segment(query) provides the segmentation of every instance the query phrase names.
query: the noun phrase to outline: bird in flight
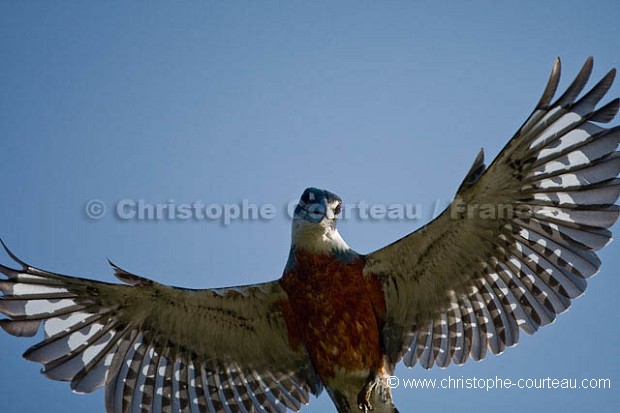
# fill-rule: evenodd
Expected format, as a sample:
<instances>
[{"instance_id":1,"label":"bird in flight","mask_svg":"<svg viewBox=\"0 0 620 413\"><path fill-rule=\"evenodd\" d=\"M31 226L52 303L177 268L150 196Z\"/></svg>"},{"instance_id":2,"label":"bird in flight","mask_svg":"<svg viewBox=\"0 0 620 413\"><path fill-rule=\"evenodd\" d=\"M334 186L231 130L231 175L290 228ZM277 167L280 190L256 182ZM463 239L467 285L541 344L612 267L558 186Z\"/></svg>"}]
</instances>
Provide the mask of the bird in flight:
<instances>
[{"instance_id":1,"label":"bird in flight","mask_svg":"<svg viewBox=\"0 0 620 413\"><path fill-rule=\"evenodd\" d=\"M343 200L327 190L307 188L293 213L291 250L280 280L237 287L195 290L166 286L113 265L116 277L125 284L106 283L49 272L26 264L7 249L17 268L0 265L1 277L0 326L11 335L29 337L43 331L44 340L26 350L24 358L43 364L42 373L53 380L68 381L75 392L87 393L104 386L107 412L173 413L222 412L277 412L298 411L325 388L339 413L369 412L396 413L388 381L397 364L445 367L501 353L518 342L520 332L531 334L550 323L584 292L588 278L598 271L601 263L595 252L611 241L610 228L618 217L620 157L615 150L620 140L620 126L603 128L619 111L619 99L598 105L614 81L614 69L580 97L593 69L591 57L564 93L554 100L560 76L560 60L556 60L547 86L534 111L487 169L481 151L446 210L430 223L390 245L365 255L352 251L335 228Z\"/></svg>"}]
</instances>

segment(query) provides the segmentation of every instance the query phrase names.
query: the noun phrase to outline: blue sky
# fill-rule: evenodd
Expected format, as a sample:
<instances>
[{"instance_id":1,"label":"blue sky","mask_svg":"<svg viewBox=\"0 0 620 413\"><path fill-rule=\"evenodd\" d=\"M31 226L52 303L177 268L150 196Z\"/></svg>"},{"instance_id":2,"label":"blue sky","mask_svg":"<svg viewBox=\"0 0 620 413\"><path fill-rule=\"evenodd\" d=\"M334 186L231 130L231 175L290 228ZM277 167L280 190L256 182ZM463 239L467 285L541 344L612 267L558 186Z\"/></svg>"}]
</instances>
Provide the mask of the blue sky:
<instances>
[{"instance_id":1,"label":"blue sky","mask_svg":"<svg viewBox=\"0 0 620 413\"><path fill-rule=\"evenodd\" d=\"M411 203L422 205L422 218L414 221L347 220L340 223L341 233L358 252L371 252L418 227L431 217L435 202L448 203L481 146L490 161L527 116L540 96L555 56L563 57L564 88L589 54L595 56L595 78L620 65L618 50L620 3L611 1L588 4L581 1L509 2L493 7L491 2L236 2L187 2L180 6L157 2L84 3L66 2L0 2L0 145L3 200L0 204L0 234L19 257L42 268L109 281L113 277L105 258L164 283L196 288L251 283L280 277L288 252L291 226L283 208L309 185L336 191L346 202ZM401 378L610 378L614 387L620 385L618 310L620 251L614 243L601 253L604 265L585 294L553 324L498 357L445 370L398 369ZM397 390L394 396L402 411L515 411L612 412L620 403L620 393L613 390ZM103 412L103 390L88 396L72 395L67 384L48 380L39 374L39 366L18 357L33 342L4 335L0 335L0 396L4 411ZM227 225L207 220L124 221L114 217L115 204L122 199L183 203L237 203L243 200L277 207L275 218ZM107 214L99 220L88 219L83 208L93 198L107 203ZM305 408L305 412L334 411L326 394ZM609 97L619 96L620 88L615 84Z\"/></svg>"}]
</instances>

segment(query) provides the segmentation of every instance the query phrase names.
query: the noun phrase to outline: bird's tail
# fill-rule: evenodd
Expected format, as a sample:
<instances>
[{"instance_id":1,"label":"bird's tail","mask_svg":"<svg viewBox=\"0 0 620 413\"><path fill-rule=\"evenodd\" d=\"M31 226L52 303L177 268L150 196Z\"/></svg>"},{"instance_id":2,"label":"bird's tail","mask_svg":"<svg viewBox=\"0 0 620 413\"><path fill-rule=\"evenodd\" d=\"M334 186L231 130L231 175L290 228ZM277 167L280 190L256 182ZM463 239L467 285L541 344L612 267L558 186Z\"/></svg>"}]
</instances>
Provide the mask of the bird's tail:
<instances>
[{"instance_id":1,"label":"bird's tail","mask_svg":"<svg viewBox=\"0 0 620 413\"><path fill-rule=\"evenodd\" d=\"M337 409L338 413L399 413L391 398L391 393L386 393L380 394L375 386L369 406L360 405L357 394L351 393L349 397L333 389L327 389Z\"/></svg>"},{"instance_id":2,"label":"bird's tail","mask_svg":"<svg viewBox=\"0 0 620 413\"><path fill-rule=\"evenodd\" d=\"M368 409L364 410L359 407L353 400L353 402L341 403L334 400L338 413L399 413L399 411L396 407L391 401L387 403L374 404L372 407L372 410Z\"/></svg>"}]
</instances>

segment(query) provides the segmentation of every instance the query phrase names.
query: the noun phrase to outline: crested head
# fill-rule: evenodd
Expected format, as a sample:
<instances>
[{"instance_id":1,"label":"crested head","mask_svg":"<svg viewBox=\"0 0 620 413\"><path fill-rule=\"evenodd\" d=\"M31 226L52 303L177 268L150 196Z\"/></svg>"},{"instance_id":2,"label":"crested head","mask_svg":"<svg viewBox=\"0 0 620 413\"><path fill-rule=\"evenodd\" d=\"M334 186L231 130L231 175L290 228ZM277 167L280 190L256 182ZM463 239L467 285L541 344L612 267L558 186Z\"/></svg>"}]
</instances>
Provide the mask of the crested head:
<instances>
[{"instance_id":1,"label":"crested head","mask_svg":"<svg viewBox=\"0 0 620 413\"><path fill-rule=\"evenodd\" d=\"M342 201L340 197L326 190L315 188L307 188L302 195L294 213L292 228L292 247L310 252L321 253L343 252L350 249L337 231L336 222L342 208Z\"/></svg>"}]
</instances>

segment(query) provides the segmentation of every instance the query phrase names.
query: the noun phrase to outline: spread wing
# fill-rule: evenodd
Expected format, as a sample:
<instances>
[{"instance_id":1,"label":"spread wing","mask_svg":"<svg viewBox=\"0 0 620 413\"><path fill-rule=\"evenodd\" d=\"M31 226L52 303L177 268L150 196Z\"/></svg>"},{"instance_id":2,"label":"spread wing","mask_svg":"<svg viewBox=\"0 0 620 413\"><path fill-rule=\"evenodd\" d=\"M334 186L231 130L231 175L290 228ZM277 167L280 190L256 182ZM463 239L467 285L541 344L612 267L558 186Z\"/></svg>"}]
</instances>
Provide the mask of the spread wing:
<instances>
[{"instance_id":1,"label":"spread wing","mask_svg":"<svg viewBox=\"0 0 620 413\"><path fill-rule=\"evenodd\" d=\"M382 280L387 304L387 322L384 332L385 348L394 364L403 356L406 366L413 366L417 361L425 368L463 363L470 357L476 360L486 357L487 347L494 355L517 343L520 329L531 335L542 326L552 323L586 288L587 278L597 272L601 263L595 253L612 239L609 229L618 217L617 199L620 192L620 158L615 150L620 140L620 127L606 129L597 124L610 122L619 110L618 98L596 110L598 103L611 86L615 73L614 69L581 98L577 99L589 78L592 67L591 57L564 94L551 104L560 77L560 61L556 60L548 85L533 113L485 172L480 154L451 204L435 221L394 243L367 256L366 274L374 274Z\"/></svg>"},{"instance_id":2,"label":"spread wing","mask_svg":"<svg viewBox=\"0 0 620 413\"><path fill-rule=\"evenodd\" d=\"M0 271L8 278L0 280L0 312L7 316L0 324L5 331L17 336L34 336L43 323L44 340L26 351L24 358L43 364L43 374L52 379L71 382L71 388L77 392L89 392L106 385L106 408L108 412L247 412L284 412L288 409L296 411L309 401L309 394L320 392L321 386L304 348L290 346L284 314L288 300L277 281L235 288L192 290L169 287L115 268L117 277L130 285L112 284L61 275L33 268L9 253L23 268L16 270L0 265Z\"/></svg>"}]
</instances>

